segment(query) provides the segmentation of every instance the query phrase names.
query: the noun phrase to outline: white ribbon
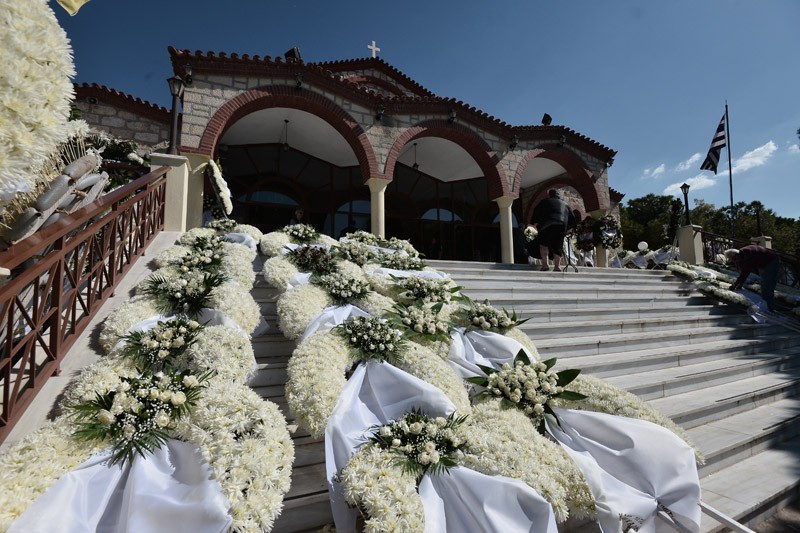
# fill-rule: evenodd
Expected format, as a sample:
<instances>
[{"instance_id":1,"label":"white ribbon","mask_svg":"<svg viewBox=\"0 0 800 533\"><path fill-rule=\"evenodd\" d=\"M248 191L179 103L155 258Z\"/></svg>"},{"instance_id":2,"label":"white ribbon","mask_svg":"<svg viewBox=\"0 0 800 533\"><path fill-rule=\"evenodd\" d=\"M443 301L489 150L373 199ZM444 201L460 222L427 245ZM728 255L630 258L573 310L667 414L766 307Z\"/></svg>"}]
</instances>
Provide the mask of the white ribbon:
<instances>
[{"instance_id":1,"label":"white ribbon","mask_svg":"<svg viewBox=\"0 0 800 533\"><path fill-rule=\"evenodd\" d=\"M490 476L457 465L445 474L423 477L419 489L425 512L425 533L460 533L472 531L500 532L558 533L552 506L533 489L522 481L502 476Z\"/></svg>"},{"instance_id":2,"label":"white ribbon","mask_svg":"<svg viewBox=\"0 0 800 533\"><path fill-rule=\"evenodd\" d=\"M228 233L224 235L226 239L234 243L243 245L249 247L253 252L257 251L257 244L254 238L248 234L244 233Z\"/></svg>"},{"instance_id":3,"label":"white ribbon","mask_svg":"<svg viewBox=\"0 0 800 533\"><path fill-rule=\"evenodd\" d=\"M110 451L93 457L65 475L32 504L11 526L8 533L84 533L90 531L114 533L159 533L167 530L177 533L220 533L228 530L232 522L228 512L229 504L219 484L213 480L210 468L197 448L178 440L171 440L147 457L137 456L122 467L109 464Z\"/></svg>"},{"instance_id":4,"label":"white ribbon","mask_svg":"<svg viewBox=\"0 0 800 533\"><path fill-rule=\"evenodd\" d=\"M312 273L308 272L297 272L290 277L286 284L286 290L292 289L301 285L309 284L311 279Z\"/></svg>"},{"instance_id":5,"label":"white ribbon","mask_svg":"<svg viewBox=\"0 0 800 533\"><path fill-rule=\"evenodd\" d=\"M429 279L448 279L450 276L446 273L434 270L423 270L415 271L391 269L391 268L380 267L364 272L368 275L393 276L399 278L419 277Z\"/></svg>"},{"instance_id":6,"label":"white ribbon","mask_svg":"<svg viewBox=\"0 0 800 533\"><path fill-rule=\"evenodd\" d=\"M638 533L674 532L672 527L656 520L659 504L669 509L674 519L690 531L700 532L700 487L693 449L667 429L646 421L600 413L556 408L555 412L561 429L547 422L547 430L563 447L581 470L595 500L598 523L603 533L626 533L622 518L627 515L632 523L638 526Z\"/></svg>"},{"instance_id":7,"label":"white ribbon","mask_svg":"<svg viewBox=\"0 0 800 533\"><path fill-rule=\"evenodd\" d=\"M357 307L350 304L340 306L331 306L327 307L310 322L301 338L299 339L298 343L303 341L314 333L320 330L325 331L333 328L345 322L352 317L370 317L370 314Z\"/></svg>"},{"instance_id":8,"label":"white ribbon","mask_svg":"<svg viewBox=\"0 0 800 533\"><path fill-rule=\"evenodd\" d=\"M499 368L505 363L512 364L520 349L524 350L531 362L536 358L519 342L509 337L490 331L472 331L465 333L465 328L457 328L451 335L452 340L448 357L448 361L460 377L465 378L486 375L477 365Z\"/></svg>"},{"instance_id":9,"label":"white ribbon","mask_svg":"<svg viewBox=\"0 0 800 533\"><path fill-rule=\"evenodd\" d=\"M347 505L341 485L334 481L334 476L345 466L358 447L367 440L366 432L375 425L384 425L417 407L430 416L446 416L455 411L455 407L441 390L389 364L372 360L358 366L344 387L326 427L325 440L326 469L332 510L337 531L354 531L358 512Z\"/></svg>"}]
</instances>

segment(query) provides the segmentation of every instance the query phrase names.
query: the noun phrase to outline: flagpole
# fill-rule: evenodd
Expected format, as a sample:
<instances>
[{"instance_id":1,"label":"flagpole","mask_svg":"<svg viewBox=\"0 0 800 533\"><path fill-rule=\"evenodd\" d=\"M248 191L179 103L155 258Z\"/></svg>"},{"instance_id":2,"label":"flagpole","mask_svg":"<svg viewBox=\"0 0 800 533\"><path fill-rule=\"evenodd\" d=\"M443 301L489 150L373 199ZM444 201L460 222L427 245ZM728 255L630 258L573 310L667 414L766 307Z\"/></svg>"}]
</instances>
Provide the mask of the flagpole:
<instances>
[{"instance_id":1,"label":"flagpole","mask_svg":"<svg viewBox=\"0 0 800 533\"><path fill-rule=\"evenodd\" d=\"M735 237L735 232L734 201L733 192L732 169L731 159L730 136L728 108L727 99L725 105L725 116L726 138L726 145L728 158L729 168L730 203L731 211L731 238Z\"/></svg>"}]
</instances>

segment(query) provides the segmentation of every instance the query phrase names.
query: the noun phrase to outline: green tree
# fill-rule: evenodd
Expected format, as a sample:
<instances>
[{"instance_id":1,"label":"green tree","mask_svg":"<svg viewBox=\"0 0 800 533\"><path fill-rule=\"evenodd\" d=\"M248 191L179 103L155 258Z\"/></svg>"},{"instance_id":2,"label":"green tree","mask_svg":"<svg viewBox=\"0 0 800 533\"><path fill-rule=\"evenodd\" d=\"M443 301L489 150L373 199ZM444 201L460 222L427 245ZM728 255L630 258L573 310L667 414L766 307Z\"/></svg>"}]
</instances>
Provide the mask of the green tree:
<instances>
[{"instance_id":1,"label":"green tree","mask_svg":"<svg viewBox=\"0 0 800 533\"><path fill-rule=\"evenodd\" d=\"M625 237L625 249L635 249L637 244L641 241L646 241L651 249L656 249L668 244L672 244L677 228L682 222L683 206L680 200L670 196L649 194L643 197L630 200L620 208L622 232Z\"/></svg>"}]
</instances>

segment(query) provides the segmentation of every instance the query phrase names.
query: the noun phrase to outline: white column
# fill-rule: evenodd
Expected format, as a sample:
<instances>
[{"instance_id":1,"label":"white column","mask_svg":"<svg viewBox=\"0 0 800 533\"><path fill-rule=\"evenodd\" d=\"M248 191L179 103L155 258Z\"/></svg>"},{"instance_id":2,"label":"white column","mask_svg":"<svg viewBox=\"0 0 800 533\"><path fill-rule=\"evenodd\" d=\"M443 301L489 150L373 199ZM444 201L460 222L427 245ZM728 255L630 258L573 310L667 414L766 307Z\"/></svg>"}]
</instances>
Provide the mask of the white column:
<instances>
[{"instance_id":1,"label":"white column","mask_svg":"<svg viewBox=\"0 0 800 533\"><path fill-rule=\"evenodd\" d=\"M511 207L515 198L507 196L503 196L493 200L498 203L500 218L501 256L502 263L514 263L513 246L513 233L512 212Z\"/></svg>"},{"instance_id":2,"label":"white column","mask_svg":"<svg viewBox=\"0 0 800 533\"><path fill-rule=\"evenodd\" d=\"M608 250L601 244L595 247L595 257L596 267L601 268L605 268L609 266L608 255Z\"/></svg>"},{"instance_id":3,"label":"white column","mask_svg":"<svg viewBox=\"0 0 800 533\"><path fill-rule=\"evenodd\" d=\"M385 237L385 208L384 193L390 181L382 178L371 178L366 181L371 193L371 230L373 234L381 237Z\"/></svg>"},{"instance_id":4,"label":"white column","mask_svg":"<svg viewBox=\"0 0 800 533\"><path fill-rule=\"evenodd\" d=\"M678 240L678 245L680 253L680 259L690 264L703 264L704 262L701 231L703 227L694 225L688 225L678 228L677 232Z\"/></svg>"},{"instance_id":5,"label":"white column","mask_svg":"<svg viewBox=\"0 0 800 533\"><path fill-rule=\"evenodd\" d=\"M189 170L187 157L178 155L154 153L151 156L151 169L156 169L165 166L171 167L167 174L165 206L165 231L176 231L183 232L187 230L189 206L188 198L189 194Z\"/></svg>"}]
</instances>

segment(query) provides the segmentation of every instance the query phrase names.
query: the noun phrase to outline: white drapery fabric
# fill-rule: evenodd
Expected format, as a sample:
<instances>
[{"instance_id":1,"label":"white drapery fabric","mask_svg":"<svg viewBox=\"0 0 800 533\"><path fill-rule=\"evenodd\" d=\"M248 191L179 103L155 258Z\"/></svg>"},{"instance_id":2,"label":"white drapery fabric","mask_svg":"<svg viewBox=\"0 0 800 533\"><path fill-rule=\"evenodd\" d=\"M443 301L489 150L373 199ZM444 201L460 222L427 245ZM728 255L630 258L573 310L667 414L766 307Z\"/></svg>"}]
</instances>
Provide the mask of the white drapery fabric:
<instances>
[{"instance_id":1,"label":"white drapery fabric","mask_svg":"<svg viewBox=\"0 0 800 533\"><path fill-rule=\"evenodd\" d=\"M418 409L432 417L447 416L456 408L441 390L387 363L369 361L356 369L344 388L326 428L326 466L332 509L337 530L346 532L354 531L358 511L348 507L340 484L335 481L335 475L345 466L352 455L367 440L369 428L379 425L383 425L403 416L413 409ZM550 505L530 487L520 481L500 476L488 476L459 466L446 474L424 477L419 490L425 512L426 533L462 533L466 531L527 531L539 533L557 533L554 516Z\"/></svg>"},{"instance_id":2,"label":"white drapery fabric","mask_svg":"<svg viewBox=\"0 0 800 533\"><path fill-rule=\"evenodd\" d=\"M445 279L449 278L449 275L441 271L429 270L423 270L415 271L391 269L391 268L380 267L364 272L368 275L383 276L387 277L392 276L399 278L419 277L429 279Z\"/></svg>"},{"instance_id":3,"label":"white drapery fabric","mask_svg":"<svg viewBox=\"0 0 800 533\"><path fill-rule=\"evenodd\" d=\"M533 489L522 481L502 476L490 476L460 466L452 468L446 475L424 476L420 484L419 491L425 511L425 533L504 532L557 533L557 527L551 505Z\"/></svg>"},{"instance_id":4,"label":"white drapery fabric","mask_svg":"<svg viewBox=\"0 0 800 533\"><path fill-rule=\"evenodd\" d=\"M638 533L674 533L674 528L656 519L660 505L669 510L675 520L691 531L700 532L700 488L693 449L667 429L646 421L600 413L556 408L555 412L561 428L547 422L547 430L562 446L582 471L595 500L597 519L603 533L625 533L630 525L638 527Z\"/></svg>"},{"instance_id":5,"label":"white drapery fabric","mask_svg":"<svg viewBox=\"0 0 800 533\"><path fill-rule=\"evenodd\" d=\"M166 444L147 457L138 456L123 467L109 464L110 451L91 458L74 470L66 474L30 506L11 526L8 533L84 533L90 531L100 533L160 533L166 530L177 533L219 533L227 531L233 521L228 514L229 504L219 484L211 478L211 471L198 449L187 443L170 439Z\"/></svg>"},{"instance_id":6,"label":"white drapery fabric","mask_svg":"<svg viewBox=\"0 0 800 533\"><path fill-rule=\"evenodd\" d=\"M331 329L340 324L341 324L354 317L370 317L371 315L359 308L350 304L340 306L331 306L327 307L318 315L311 322L298 342L301 342L317 331L322 331Z\"/></svg>"},{"instance_id":7,"label":"white drapery fabric","mask_svg":"<svg viewBox=\"0 0 800 533\"><path fill-rule=\"evenodd\" d=\"M256 253L257 250L257 244L254 238L248 234L244 233L228 233L223 236L229 241L246 246Z\"/></svg>"},{"instance_id":8,"label":"white drapery fabric","mask_svg":"<svg viewBox=\"0 0 800 533\"><path fill-rule=\"evenodd\" d=\"M531 362L536 358L519 342L509 337L489 331L472 331L465 333L465 328L457 328L451 335L452 342L448 356L448 361L461 378L484 376L484 372L476 365L498 368L505 363L512 364L519 350L524 350Z\"/></svg>"}]
</instances>

